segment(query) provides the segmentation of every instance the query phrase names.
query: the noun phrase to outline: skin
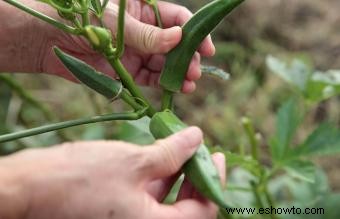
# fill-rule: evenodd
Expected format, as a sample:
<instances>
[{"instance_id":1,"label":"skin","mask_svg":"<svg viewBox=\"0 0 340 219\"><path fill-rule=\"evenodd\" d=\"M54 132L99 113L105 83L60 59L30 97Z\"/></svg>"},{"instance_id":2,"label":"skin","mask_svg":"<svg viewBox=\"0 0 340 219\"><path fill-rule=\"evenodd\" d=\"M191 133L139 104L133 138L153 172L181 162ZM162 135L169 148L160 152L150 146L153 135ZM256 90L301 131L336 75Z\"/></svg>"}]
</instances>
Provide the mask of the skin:
<instances>
[{"instance_id":1,"label":"skin","mask_svg":"<svg viewBox=\"0 0 340 219\"><path fill-rule=\"evenodd\" d=\"M88 45L84 39L66 34L50 25L40 21L33 17L1 1L0 4L1 11L0 18L2 26L0 30L1 39L0 44L2 51L0 55L0 70L10 72L23 72L46 73L53 74L74 80L70 74L61 64L53 53L51 49L54 45L94 66L99 70L111 76L115 77L115 73L100 55L94 52ZM162 21L166 29L161 29L155 26L156 22L154 14L151 7L139 0L129 0L127 9L125 35L126 50L122 62L140 85L158 86L160 73L165 61L164 55L179 43L182 33L180 27L193 15L188 9L171 3L163 2L159 2L159 9L163 19ZM194 91L196 86L194 81L199 79L201 75L200 66L200 55L207 56L213 56L215 49L209 36L203 43L201 47L194 57L187 74L187 79L183 85L183 93L189 93ZM104 19L108 27L115 33L116 27L116 22L118 6L113 1L109 3ZM39 3L38 1L22 0L23 3L56 19L59 19L56 11L47 5Z\"/></svg>"},{"instance_id":2,"label":"skin","mask_svg":"<svg viewBox=\"0 0 340 219\"><path fill-rule=\"evenodd\" d=\"M13 219L61 219L92 219L96 218L109 219L132 219L136 218L145 219L211 219L216 218L217 208L214 204L198 194L189 182L185 180L176 203L172 205L164 205L159 202L169 190L182 165L193 155L202 139L202 131L196 127L191 127L147 147L143 147L122 142L106 141L68 143L46 149L27 150L0 160L0 203L1 207L0 218ZM225 162L223 154L216 154L212 157L221 175L222 183L225 183Z\"/></svg>"},{"instance_id":3,"label":"skin","mask_svg":"<svg viewBox=\"0 0 340 219\"><path fill-rule=\"evenodd\" d=\"M13 219L60 219L91 219L95 218L110 219L132 218L147 219L185 219L216 219L217 208L214 204L198 194L189 182L185 180L176 204L166 206L160 203L171 187L183 164L193 155L202 139L202 132L197 128L192 127L146 147L115 141L74 142L43 149L29 149L0 159L0 218ZM51 47L55 45L94 66L99 70L115 78L115 72L103 61L102 57L92 51L84 39L70 36L0 1L0 19L1 23L0 34L0 72L47 73L74 80L62 66L51 51ZM177 45L181 37L180 26L193 15L186 9L170 3L160 2L159 6L165 29L160 29L154 26L156 22L151 8L138 0L129 0L126 22L126 50L122 61L138 83L150 86L157 86L160 72L164 62L164 54ZM209 56L214 55L214 47L210 38L207 38L193 59L182 92L192 92L195 88L195 82L200 76L200 55ZM117 2L111 1L105 16L105 21L114 34L117 14ZM57 18L56 13L45 5L31 0L21 0L25 4L50 16ZM213 159L220 173L223 185L225 181L225 160L223 154L214 154Z\"/></svg>"}]
</instances>

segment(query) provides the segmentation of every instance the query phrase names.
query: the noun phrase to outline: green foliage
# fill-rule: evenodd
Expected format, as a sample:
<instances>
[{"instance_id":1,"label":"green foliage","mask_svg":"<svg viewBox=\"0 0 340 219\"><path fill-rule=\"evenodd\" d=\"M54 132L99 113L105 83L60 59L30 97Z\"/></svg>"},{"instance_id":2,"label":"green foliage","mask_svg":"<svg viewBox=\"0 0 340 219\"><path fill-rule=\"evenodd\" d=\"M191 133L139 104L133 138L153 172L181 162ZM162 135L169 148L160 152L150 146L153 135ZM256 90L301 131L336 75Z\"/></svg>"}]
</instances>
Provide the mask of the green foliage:
<instances>
[{"instance_id":1,"label":"green foliage","mask_svg":"<svg viewBox=\"0 0 340 219\"><path fill-rule=\"evenodd\" d=\"M206 134L206 142L221 146L208 148L213 152L220 151L226 155L228 167L228 188L224 194L228 204L237 207L254 207L263 206L284 207L301 206L301 208L312 207L324 207L326 215L315 215L311 218L338 218L340 214L338 206L340 196L331 190L325 174L311 158L317 156L328 156L340 153L340 131L337 125L339 121L339 101L335 97L340 94L340 73L337 69L323 72L313 70L311 65L299 58L294 58L289 63L269 55L264 61L266 54L287 54L284 49L258 38L248 40L226 37L225 29L232 32L235 28L225 28L235 24L229 24L216 34L217 38L223 40L216 44L217 52L215 63L223 67L228 66L234 79L227 85L213 78L204 78L200 85L205 89L198 89L197 94L178 101L177 110L191 124L200 123ZM121 83L99 73L89 65L59 51L59 55L76 77L82 82L98 93L110 99L120 95L127 102L136 110L143 105L147 105L133 83L125 83L130 76L115 54L117 45L111 45L108 32L101 32L107 42L100 50L109 60L121 78ZM61 16L71 22L72 26L54 22L25 8L26 11L42 19L67 32L78 35L85 35L85 28L90 24L87 8L100 19L100 32L103 27L102 15L108 0L101 4L99 0L83 1L73 1L73 7L68 4L72 1L44 0L55 8ZM112 138L140 144L151 144L154 140L148 129L150 120L144 118L136 121L102 125L95 125L80 129L73 139L93 139ZM0 153L5 154L29 147L61 142L65 140L65 136L51 133L46 135L21 140L15 143L9 143L0 148ZM10 131L25 129L31 126L38 112L29 107L23 107L17 116L19 125ZM73 109L66 109L66 118L76 115L83 116L87 102L66 98L54 106L59 112L60 105L68 101L68 106L74 104L81 108L78 112ZM203 70L223 78L228 78L224 71L210 67ZM0 108L8 106L8 91L2 92L5 87L0 85L0 95L4 95ZM239 118L246 116L253 127L242 130ZM178 192L181 181L178 181L169 196L168 202L173 202ZM87 34L87 38L95 42L99 32ZM254 215L235 215L234 218L259 218ZM294 92L286 85L281 83L276 76L280 77L294 88ZM298 216L288 215L281 218L307 218L307 216ZM328 106L323 110L320 120L317 108ZM108 108L106 102L99 106L99 111ZM219 218L228 218L230 216L222 213ZM89 2L85 11L82 2ZM273 74L267 74L265 63L269 69ZM157 1L148 1L153 7ZM58 84L55 89L66 88ZM276 129L272 126L276 117ZM269 215L270 218L277 218L276 215ZM248 148L259 153L251 153ZM6 121L6 109L3 117ZM194 3L203 4L202 0ZM322 124L321 120L330 121ZM64 118L64 113L59 116ZM22 94L20 98L25 99Z\"/></svg>"},{"instance_id":2,"label":"green foliage","mask_svg":"<svg viewBox=\"0 0 340 219\"><path fill-rule=\"evenodd\" d=\"M149 130L150 118L146 117L143 118L139 120L123 122L119 127L115 135L114 134L114 139L121 140L141 145L145 145L152 144L155 140Z\"/></svg>"},{"instance_id":3,"label":"green foliage","mask_svg":"<svg viewBox=\"0 0 340 219\"><path fill-rule=\"evenodd\" d=\"M271 71L279 76L289 83L296 87L303 95L306 99L315 102L325 100L340 94L340 71L336 70L331 70L326 72L314 71L309 68L302 60L295 59L289 64L272 56L267 56L267 65Z\"/></svg>"},{"instance_id":4,"label":"green foliage","mask_svg":"<svg viewBox=\"0 0 340 219\"><path fill-rule=\"evenodd\" d=\"M299 160L288 160L290 161L286 161L284 165L284 168L290 176L312 183L314 183L315 179L315 166L311 161Z\"/></svg>"},{"instance_id":5,"label":"green foliage","mask_svg":"<svg viewBox=\"0 0 340 219\"><path fill-rule=\"evenodd\" d=\"M101 16L103 12L103 8L101 4L100 0L92 0L90 1L91 5L90 3L90 9L98 16L96 17L100 17Z\"/></svg>"},{"instance_id":6,"label":"green foliage","mask_svg":"<svg viewBox=\"0 0 340 219\"><path fill-rule=\"evenodd\" d=\"M303 144L296 148L292 151L291 156L311 156L332 155L336 153L340 153L340 129L335 127L329 123L325 123L316 128L316 130L312 133L310 135Z\"/></svg>"},{"instance_id":7,"label":"green foliage","mask_svg":"<svg viewBox=\"0 0 340 219\"><path fill-rule=\"evenodd\" d=\"M273 158L275 161L279 161L283 159L287 153L291 142L301 121L301 116L298 111L297 102L293 100L290 100L284 104L280 109L277 115L276 130L276 135L272 138L271 143L271 149Z\"/></svg>"},{"instance_id":8,"label":"green foliage","mask_svg":"<svg viewBox=\"0 0 340 219\"><path fill-rule=\"evenodd\" d=\"M248 156L243 156L235 153L229 152L224 151L224 153L228 162L228 167L231 168L236 167L240 167L249 172L255 176L259 177L261 174L261 164L256 160Z\"/></svg>"}]
</instances>

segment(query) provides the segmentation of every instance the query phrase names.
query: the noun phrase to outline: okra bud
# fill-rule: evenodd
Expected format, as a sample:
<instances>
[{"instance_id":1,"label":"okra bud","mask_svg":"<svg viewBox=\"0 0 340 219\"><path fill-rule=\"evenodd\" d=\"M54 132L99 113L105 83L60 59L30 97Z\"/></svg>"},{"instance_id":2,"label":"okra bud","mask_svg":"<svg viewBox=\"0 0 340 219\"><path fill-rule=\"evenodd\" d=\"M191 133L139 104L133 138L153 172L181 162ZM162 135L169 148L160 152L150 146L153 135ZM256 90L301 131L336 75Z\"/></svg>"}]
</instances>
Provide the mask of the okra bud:
<instances>
[{"instance_id":1,"label":"okra bud","mask_svg":"<svg viewBox=\"0 0 340 219\"><path fill-rule=\"evenodd\" d=\"M111 46L112 42L112 37L111 33L108 29L100 27L92 26L93 25L89 25L84 28L86 37L89 41L95 50L99 51L100 52L105 52Z\"/></svg>"}]
</instances>

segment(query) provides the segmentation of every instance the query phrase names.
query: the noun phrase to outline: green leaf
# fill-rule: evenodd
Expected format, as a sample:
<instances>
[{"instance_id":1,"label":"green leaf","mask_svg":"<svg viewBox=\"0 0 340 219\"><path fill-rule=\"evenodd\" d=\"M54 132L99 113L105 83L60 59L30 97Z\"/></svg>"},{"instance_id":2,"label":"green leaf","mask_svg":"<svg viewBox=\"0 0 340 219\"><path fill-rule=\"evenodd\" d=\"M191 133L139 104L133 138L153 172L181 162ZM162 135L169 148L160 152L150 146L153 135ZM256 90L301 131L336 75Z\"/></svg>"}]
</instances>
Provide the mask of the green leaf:
<instances>
[{"instance_id":1,"label":"green leaf","mask_svg":"<svg viewBox=\"0 0 340 219\"><path fill-rule=\"evenodd\" d=\"M120 82L109 77L100 72L96 71L95 69L84 62L63 52L59 49L55 47L54 51L58 57L64 65L77 79L90 88L109 99L113 99L119 96L124 86Z\"/></svg>"},{"instance_id":2,"label":"green leaf","mask_svg":"<svg viewBox=\"0 0 340 219\"><path fill-rule=\"evenodd\" d=\"M268 183L268 187L270 192L275 199L276 206L285 207L293 207L291 206L299 207L303 209L307 207L315 207L317 202L324 199L330 192L330 188L328 183L327 176L322 169L316 168L315 175L315 182L311 183L303 180L299 180L286 174L282 174L275 177L271 179ZM298 217L299 219L302 217Z\"/></svg>"},{"instance_id":3,"label":"green leaf","mask_svg":"<svg viewBox=\"0 0 340 219\"><path fill-rule=\"evenodd\" d=\"M227 161L228 164L228 168L237 167L241 167L246 170L247 170L256 176L260 176L261 174L261 168L260 163L252 158L247 156L248 157L241 156L241 155L229 152L222 152L225 154Z\"/></svg>"},{"instance_id":4,"label":"green leaf","mask_svg":"<svg viewBox=\"0 0 340 219\"><path fill-rule=\"evenodd\" d=\"M290 176L312 183L316 182L315 181L315 174L316 168L314 164L310 161L298 160L289 160L291 161L287 161L284 165L284 168Z\"/></svg>"},{"instance_id":5,"label":"green leaf","mask_svg":"<svg viewBox=\"0 0 340 219\"><path fill-rule=\"evenodd\" d=\"M184 175L181 175L172 187L170 191L164 200L163 203L168 204L174 204L176 201L182 185L184 181Z\"/></svg>"},{"instance_id":6,"label":"green leaf","mask_svg":"<svg viewBox=\"0 0 340 219\"><path fill-rule=\"evenodd\" d=\"M288 64L279 59L272 56L268 56L266 60L266 63L269 69L274 73L283 79L287 82L297 87L300 91L304 91L309 79L311 72L311 71L305 63L298 59L294 59L291 64Z\"/></svg>"},{"instance_id":7,"label":"green leaf","mask_svg":"<svg viewBox=\"0 0 340 219\"><path fill-rule=\"evenodd\" d=\"M91 0L90 3L91 3L90 5L90 9L94 11L93 12L98 16L102 16L101 15L103 11L102 10L102 6L100 0Z\"/></svg>"},{"instance_id":8,"label":"green leaf","mask_svg":"<svg viewBox=\"0 0 340 219\"><path fill-rule=\"evenodd\" d=\"M248 192L253 190L252 189L250 181L256 181L259 179L253 175L248 171L242 168L235 168L231 170L231 171L228 175L228 179L227 186L230 187L237 187L242 188L242 190L230 189L226 190L224 193L227 206L228 205L234 207L255 207L255 202L256 204L255 198L253 194L253 192Z\"/></svg>"},{"instance_id":9,"label":"green leaf","mask_svg":"<svg viewBox=\"0 0 340 219\"><path fill-rule=\"evenodd\" d=\"M321 124L306 140L302 145L296 148L292 151L292 156L316 156L329 155L333 155L336 153L340 153L340 129L331 125L332 124L326 123L325 124Z\"/></svg>"},{"instance_id":10,"label":"green leaf","mask_svg":"<svg viewBox=\"0 0 340 219\"><path fill-rule=\"evenodd\" d=\"M340 200L340 194L338 193L335 194L330 194L327 196L322 200L320 200L320 201L316 207L325 209L324 210L325 215L319 215L319 219L324 218L335 219L340 218L340 210L339 206Z\"/></svg>"},{"instance_id":11,"label":"green leaf","mask_svg":"<svg viewBox=\"0 0 340 219\"><path fill-rule=\"evenodd\" d=\"M149 128L150 118L146 117L142 118L142 119L134 121L129 121L125 122L121 125L120 125L117 133L114 137L115 139L129 142L141 145L147 145L153 143L155 140L149 130Z\"/></svg>"},{"instance_id":12,"label":"green leaf","mask_svg":"<svg viewBox=\"0 0 340 219\"><path fill-rule=\"evenodd\" d=\"M315 72L311 77L309 81L305 92L308 99L314 101L320 101L325 100L338 95L340 94L340 70L330 70L326 72Z\"/></svg>"},{"instance_id":13,"label":"green leaf","mask_svg":"<svg viewBox=\"0 0 340 219\"><path fill-rule=\"evenodd\" d=\"M302 117L299 112L297 106L297 102L292 99L287 102L280 108L277 116L276 127L276 134L270 143L272 155L274 160L279 161L283 159L289 151L289 147L292 139L293 138L298 127L301 121Z\"/></svg>"},{"instance_id":14,"label":"green leaf","mask_svg":"<svg viewBox=\"0 0 340 219\"><path fill-rule=\"evenodd\" d=\"M340 70L330 70L325 72L317 71L313 72L302 60L298 59L293 59L290 64L283 61L272 56L268 56L266 61L268 67L272 72L280 77L297 88L303 95L306 99L314 102L318 102L332 97L340 94Z\"/></svg>"}]
</instances>

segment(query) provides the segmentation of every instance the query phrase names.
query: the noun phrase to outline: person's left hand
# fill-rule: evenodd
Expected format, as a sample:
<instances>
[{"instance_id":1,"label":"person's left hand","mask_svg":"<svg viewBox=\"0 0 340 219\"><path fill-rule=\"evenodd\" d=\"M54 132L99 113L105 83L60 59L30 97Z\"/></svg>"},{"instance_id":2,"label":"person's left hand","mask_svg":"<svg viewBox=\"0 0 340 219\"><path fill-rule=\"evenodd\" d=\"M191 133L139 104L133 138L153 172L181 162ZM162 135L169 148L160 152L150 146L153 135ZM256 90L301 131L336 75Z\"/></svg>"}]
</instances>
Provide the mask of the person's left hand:
<instances>
[{"instance_id":1,"label":"person's left hand","mask_svg":"<svg viewBox=\"0 0 340 219\"><path fill-rule=\"evenodd\" d=\"M141 85L154 86L158 86L160 73L165 62L164 55L178 44L182 35L181 26L191 18L192 14L189 10L182 6L171 3L160 1L158 3L163 25L167 29L161 29L155 26L157 24L152 8L141 0L128 0L125 28L125 51L122 61L124 65L132 75L137 83ZM58 75L69 79L74 80L73 76L64 68L52 51L52 46L57 46L66 52L92 65L98 70L115 77L115 73L110 66L102 56L92 50L84 39L66 34L56 28L12 7L10 11L7 10L7 15L3 15L7 20L9 24L16 23L16 28L11 27L2 37L9 36L9 43L17 40L16 44L20 58L16 57L16 63L23 67L20 69L3 69L12 72L16 71L27 72L43 72ZM195 81L199 79L201 75L200 66L200 55L207 56L212 56L216 50L209 36L202 44L198 52L194 55L187 74L186 80L183 85L182 90L185 93L189 93L195 90ZM104 18L105 23L115 35L118 10L117 0L112 0L108 5ZM57 13L49 6L35 1L23 0L21 2L56 19L59 19ZM8 62L5 57L0 61Z\"/></svg>"}]
</instances>

